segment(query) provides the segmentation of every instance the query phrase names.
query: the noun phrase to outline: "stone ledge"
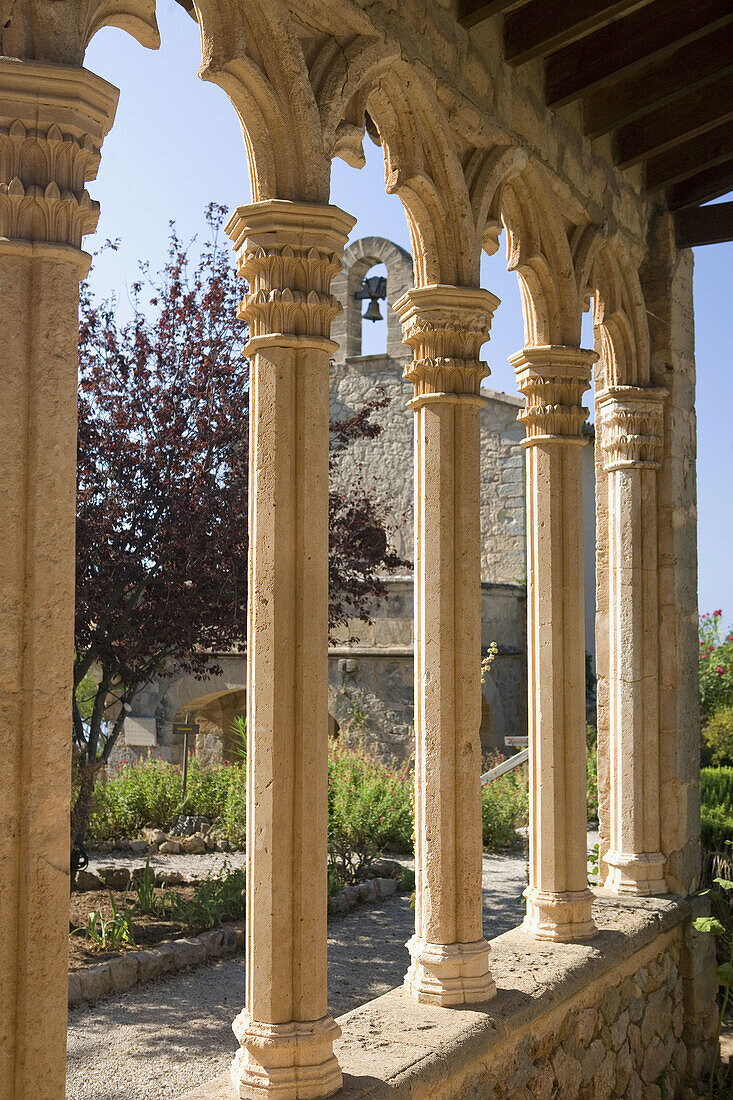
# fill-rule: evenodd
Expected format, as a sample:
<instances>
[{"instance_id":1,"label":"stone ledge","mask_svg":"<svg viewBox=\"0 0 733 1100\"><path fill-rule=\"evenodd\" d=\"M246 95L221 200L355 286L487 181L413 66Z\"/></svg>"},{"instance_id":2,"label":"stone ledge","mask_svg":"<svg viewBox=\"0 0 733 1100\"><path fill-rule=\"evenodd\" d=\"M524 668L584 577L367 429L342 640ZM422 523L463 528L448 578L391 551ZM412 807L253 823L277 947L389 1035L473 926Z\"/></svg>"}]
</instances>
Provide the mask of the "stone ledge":
<instances>
[{"instance_id":1,"label":"stone ledge","mask_svg":"<svg viewBox=\"0 0 733 1100\"><path fill-rule=\"evenodd\" d=\"M600 932L593 941L574 944L540 943L518 928L491 940L490 966L498 988L497 998L484 1005L463 1009L417 1005L400 987L338 1018L343 1035L334 1048L344 1073L344 1084L336 1099L404 1100L462 1095L465 1075L537 1030L540 1019L544 1028L551 1017L561 1018L582 1005L583 995L591 989L596 999L601 989L631 974L678 936L684 922L705 910L704 899L618 898L598 889L593 912ZM185 1094L182 1100L232 1100L234 1093L227 1073Z\"/></svg>"}]
</instances>

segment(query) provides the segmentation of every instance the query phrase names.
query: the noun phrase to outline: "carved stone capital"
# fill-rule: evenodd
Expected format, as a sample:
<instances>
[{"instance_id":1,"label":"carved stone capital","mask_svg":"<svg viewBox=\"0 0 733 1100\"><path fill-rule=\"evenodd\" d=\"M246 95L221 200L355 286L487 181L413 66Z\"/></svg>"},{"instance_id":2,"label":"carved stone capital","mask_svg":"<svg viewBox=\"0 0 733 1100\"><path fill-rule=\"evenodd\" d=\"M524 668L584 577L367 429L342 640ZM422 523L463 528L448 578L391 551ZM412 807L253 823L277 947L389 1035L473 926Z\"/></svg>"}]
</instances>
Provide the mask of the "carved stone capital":
<instances>
[{"instance_id":1,"label":"carved stone capital","mask_svg":"<svg viewBox=\"0 0 733 1100\"><path fill-rule=\"evenodd\" d=\"M355 219L337 207L274 199L239 207L225 228L235 247L239 273L247 280L248 289L240 308L240 318L248 322L250 329L248 352L274 342L280 345L317 346L330 351L337 347L329 338L331 323L342 310L340 302L330 291L332 278L340 271L343 251Z\"/></svg>"},{"instance_id":2,"label":"carved stone capital","mask_svg":"<svg viewBox=\"0 0 733 1100\"><path fill-rule=\"evenodd\" d=\"M0 236L8 239L69 245L79 249L83 236L95 229L100 209L85 190L85 182L96 178L102 142L112 123L119 93L112 85L84 69L69 68L33 61L18 61L2 58L0 62Z\"/></svg>"},{"instance_id":3,"label":"carved stone capital","mask_svg":"<svg viewBox=\"0 0 733 1100\"><path fill-rule=\"evenodd\" d=\"M583 440L583 426L590 412L581 404L584 393L590 384L592 366L598 357L596 352L579 348L560 346L527 347L508 358L515 371L518 388L526 399L526 406L517 416L525 426L527 433L525 446L555 438Z\"/></svg>"},{"instance_id":4,"label":"carved stone capital","mask_svg":"<svg viewBox=\"0 0 733 1100\"><path fill-rule=\"evenodd\" d=\"M604 471L627 468L656 468L661 464L663 445L663 410L668 391L662 387L643 387L620 386L606 388L597 395L597 404L602 428L601 437Z\"/></svg>"},{"instance_id":5,"label":"carved stone capital","mask_svg":"<svg viewBox=\"0 0 733 1100\"><path fill-rule=\"evenodd\" d=\"M417 287L408 291L393 304L401 322L404 342L413 349L414 359L405 369L404 377L413 383L416 397L441 393L479 395L481 381L489 372L487 365L479 359L479 349L488 338L494 312L500 300L486 290L442 285Z\"/></svg>"}]
</instances>

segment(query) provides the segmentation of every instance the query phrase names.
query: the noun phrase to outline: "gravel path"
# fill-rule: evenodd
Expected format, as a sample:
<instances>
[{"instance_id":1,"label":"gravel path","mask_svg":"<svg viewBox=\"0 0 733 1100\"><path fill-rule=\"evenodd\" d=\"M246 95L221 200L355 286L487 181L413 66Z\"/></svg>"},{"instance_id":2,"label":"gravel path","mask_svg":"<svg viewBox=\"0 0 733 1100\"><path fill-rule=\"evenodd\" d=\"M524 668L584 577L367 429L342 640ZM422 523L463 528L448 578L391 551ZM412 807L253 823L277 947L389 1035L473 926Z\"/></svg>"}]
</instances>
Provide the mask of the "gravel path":
<instances>
[{"instance_id":1,"label":"gravel path","mask_svg":"<svg viewBox=\"0 0 733 1100\"><path fill-rule=\"evenodd\" d=\"M159 1097L174 1097L227 1069L237 1045L230 1024L242 1007L244 987L244 959L240 956L169 977L69 1012L67 1100L152 1100ZM414 930L414 914L407 895L395 895L374 906L360 906L341 918L329 920L329 1009L335 1017L401 984L409 959L404 944ZM484 934L490 938L518 924L523 912L515 902L526 884L524 855L484 855ZM176 857L166 857L167 868ZM190 856L185 867L175 869L190 870ZM210 857L198 856L197 863Z\"/></svg>"}]
</instances>

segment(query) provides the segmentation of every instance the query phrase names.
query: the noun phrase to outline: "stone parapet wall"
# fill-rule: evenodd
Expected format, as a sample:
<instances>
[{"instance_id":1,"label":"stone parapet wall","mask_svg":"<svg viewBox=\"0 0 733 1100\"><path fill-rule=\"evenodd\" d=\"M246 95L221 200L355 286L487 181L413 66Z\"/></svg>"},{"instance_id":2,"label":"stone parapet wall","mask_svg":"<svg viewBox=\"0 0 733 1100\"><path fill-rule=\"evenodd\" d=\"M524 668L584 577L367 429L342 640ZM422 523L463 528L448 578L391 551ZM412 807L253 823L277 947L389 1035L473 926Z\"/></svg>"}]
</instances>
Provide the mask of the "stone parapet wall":
<instances>
[{"instance_id":1,"label":"stone parapet wall","mask_svg":"<svg viewBox=\"0 0 733 1100\"><path fill-rule=\"evenodd\" d=\"M342 1100L415 1100L416 1096L440 1100L676 1100L705 1073L713 1053L716 1018L712 937L693 931L691 920L703 910L703 899L649 899L621 900L599 890L592 910L601 935L590 944L541 944L519 928L491 940L491 968L499 993L489 1004L448 1010L414 1002L399 988L338 1018L343 1035L334 1046L344 1073L344 1087L336 1096ZM185 1096L185 1100L224 1100L229 1080L225 1075Z\"/></svg>"}]
</instances>

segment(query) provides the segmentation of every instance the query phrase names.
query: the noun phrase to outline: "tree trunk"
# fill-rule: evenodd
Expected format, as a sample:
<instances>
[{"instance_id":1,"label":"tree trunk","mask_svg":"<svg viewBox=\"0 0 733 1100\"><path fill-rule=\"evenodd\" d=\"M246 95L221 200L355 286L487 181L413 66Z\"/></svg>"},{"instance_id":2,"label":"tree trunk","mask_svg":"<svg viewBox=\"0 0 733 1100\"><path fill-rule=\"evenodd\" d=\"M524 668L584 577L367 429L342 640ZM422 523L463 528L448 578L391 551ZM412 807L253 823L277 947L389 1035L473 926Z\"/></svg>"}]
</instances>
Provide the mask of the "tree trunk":
<instances>
[{"instance_id":1,"label":"tree trunk","mask_svg":"<svg viewBox=\"0 0 733 1100\"><path fill-rule=\"evenodd\" d=\"M76 800L71 811L71 847L72 851L71 874L71 889L74 887L77 867L73 857L73 849L84 845L91 815L93 794L98 774L104 765L99 759L82 763L79 772L79 782Z\"/></svg>"}]
</instances>

